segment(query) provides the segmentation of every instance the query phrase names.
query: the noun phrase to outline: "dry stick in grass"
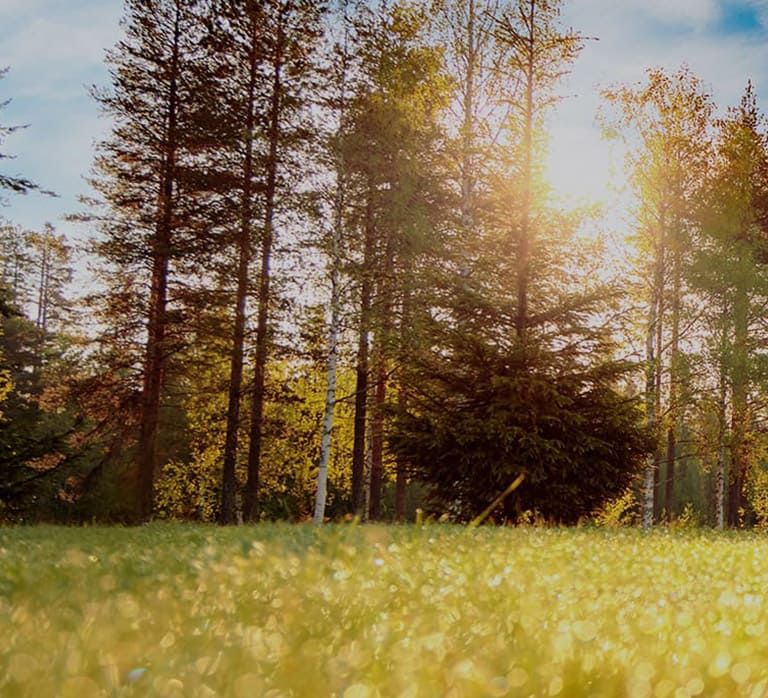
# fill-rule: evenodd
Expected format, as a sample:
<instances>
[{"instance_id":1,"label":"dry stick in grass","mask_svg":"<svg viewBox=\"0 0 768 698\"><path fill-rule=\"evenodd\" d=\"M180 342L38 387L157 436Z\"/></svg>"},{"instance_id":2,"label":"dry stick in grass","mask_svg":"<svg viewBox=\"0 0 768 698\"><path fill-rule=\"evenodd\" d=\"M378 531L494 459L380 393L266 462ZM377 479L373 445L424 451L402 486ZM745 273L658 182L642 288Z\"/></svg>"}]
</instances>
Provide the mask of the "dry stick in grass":
<instances>
[{"instance_id":1,"label":"dry stick in grass","mask_svg":"<svg viewBox=\"0 0 768 698\"><path fill-rule=\"evenodd\" d=\"M504 499L521 485L525 478L525 474L521 473L507 488L504 492L499 495L483 512L472 520L468 525L469 528L474 528L481 524L498 505L502 503Z\"/></svg>"}]
</instances>

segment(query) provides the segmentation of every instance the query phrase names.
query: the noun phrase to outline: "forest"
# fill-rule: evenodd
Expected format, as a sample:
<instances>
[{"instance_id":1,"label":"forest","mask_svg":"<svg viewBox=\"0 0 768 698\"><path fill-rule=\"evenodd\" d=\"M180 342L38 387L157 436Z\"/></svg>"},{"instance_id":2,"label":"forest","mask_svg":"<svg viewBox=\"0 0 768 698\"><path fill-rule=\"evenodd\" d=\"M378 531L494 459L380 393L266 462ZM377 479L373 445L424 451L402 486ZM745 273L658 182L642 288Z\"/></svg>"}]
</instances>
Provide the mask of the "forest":
<instances>
[{"instance_id":1,"label":"forest","mask_svg":"<svg viewBox=\"0 0 768 698\"><path fill-rule=\"evenodd\" d=\"M425 521L524 523L768 527L768 128L749 75L735 75L744 92L738 104L716 104L706 80L684 65L673 71L649 66L642 82L603 84L598 119L604 135L620 151L627 183L621 220L609 219L594 205L568 206L555 194L548 171L548 139L580 55L593 39L590 27L568 27L559 0L123 0L122 39L105 54L111 80L90 90L110 130L95 146L86 195L67 219L85 232L86 244L70 240L52 225L33 231L0 217L0 522L135 523L163 519L231 524L260 521ZM50 196L45 184L10 173L15 130L0 111L0 193L3 199Z\"/></svg>"}]
</instances>

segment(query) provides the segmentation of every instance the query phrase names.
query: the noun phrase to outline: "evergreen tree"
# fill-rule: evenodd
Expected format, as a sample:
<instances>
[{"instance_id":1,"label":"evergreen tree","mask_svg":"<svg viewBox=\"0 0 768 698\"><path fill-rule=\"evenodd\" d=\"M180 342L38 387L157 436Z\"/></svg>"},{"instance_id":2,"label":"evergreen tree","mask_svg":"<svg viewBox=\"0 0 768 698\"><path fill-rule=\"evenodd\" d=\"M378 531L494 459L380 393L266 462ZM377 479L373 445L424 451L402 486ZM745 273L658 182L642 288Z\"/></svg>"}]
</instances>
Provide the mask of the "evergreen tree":
<instances>
[{"instance_id":1,"label":"evergreen tree","mask_svg":"<svg viewBox=\"0 0 768 698\"><path fill-rule=\"evenodd\" d=\"M50 195L54 194L49 191L41 189L39 185L23 176L11 175L0 173L0 191L4 190L19 194L25 194L31 191L38 191ZM26 126L7 126L0 124L0 146L2 146L8 136ZM12 159L12 156L0 151L0 160L5 160ZM8 71L8 67L0 70L0 81L4 78ZM0 110L9 104L10 100L0 101Z\"/></svg>"},{"instance_id":2,"label":"evergreen tree","mask_svg":"<svg viewBox=\"0 0 768 698\"><path fill-rule=\"evenodd\" d=\"M543 119L558 80L579 51L580 36L558 29L558 3L521 1L502 11L495 24L498 38L509 46L505 64L507 90L521 84L504 127L504 143L487 181L493 208L481 233L474 265L462 273L445 275L413 355L414 377L409 383L409 408L401 410L391 440L393 450L411 462L422 479L430 484L434 508L466 520L478 514L522 472L527 480L504 504L503 517L515 519L527 508L556 521L573 522L630 484L648 444L635 400L619 391L632 367L613 358L616 348L610 331L596 319L607 313L616 292L597 281L589 259L595 251L574 235L582 219L552 207L542 176Z\"/></svg>"},{"instance_id":3,"label":"evergreen tree","mask_svg":"<svg viewBox=\"0 0 768 698\"><path fill-rule=\"evenodd\" d=\"M381 496L384 479L385 405L390 375L398 359L397 318L409 318L410 292L417 269L417 258L423 258L436 228L436 204L442 197L443 157L440 153L444 136L440 122L448 99L448 86L439 50L429 43L427 16L423 7L398 5L373 9L363 8L355 23L359 57L363 77L360 89L350 103L350 128L345 139L345 161L349 170L352 204L357 210L360 243L358 281L359 294L356 404L352 476L352 506L357 513L364 511L364 490L368 492L368 516L373 519L381 517ZM365 474L366 455L369 466Z\"/></svg>"},{"instance_id":4,"label":"evergreen tree","mask_svg":"<svg viewBox=\"0 0 768 698\"><path fill-rule=\"evenodd\" d=\"M103 262L103 279L107 289L101 308L110 330L103 338L108 344L118 337L121 344L133 350L112 352L123 367L140 369L141 395L136 455L138 516L144 520L151 515L162 401L167 380L168 361L179 338L178 315L168 307L173 298L172 272L189 254L198 220L198 152L200 144L199 116L216 112L200 108L200 99L207 95L206 66L201 45L203 27L196 12L197 0L127 0L124 20L125 36L108 55L112 79L111 90L94 90L96 98L114 122L111 138L100 144L92 183L101 197L102 212L95 216L100 223L101 237L93 246Z\"/></svg>"},{"instance_id":5,"label":"evergreen tree","mask_svg":"<svg viewBox=\"0 0 768 698\"><path fill-rule=\"evenodd\" d=\"M272 327L271 307L274 301L272 278L276 225L281 207L289 192L288 174L299 146L310 135L304 128L308 101L312 94L311 82L315 71L314 52L320 33L320 16L323 8L313 0L281 0L265 4L262 28L266 40L264 70L266 104L264 130L263 178L261 184L263 199L256 296L257 310L247 470L242 512L246 520L252 521L258 517L258 495L262 456L267 365Z\"/></svg>"}]
</instances>

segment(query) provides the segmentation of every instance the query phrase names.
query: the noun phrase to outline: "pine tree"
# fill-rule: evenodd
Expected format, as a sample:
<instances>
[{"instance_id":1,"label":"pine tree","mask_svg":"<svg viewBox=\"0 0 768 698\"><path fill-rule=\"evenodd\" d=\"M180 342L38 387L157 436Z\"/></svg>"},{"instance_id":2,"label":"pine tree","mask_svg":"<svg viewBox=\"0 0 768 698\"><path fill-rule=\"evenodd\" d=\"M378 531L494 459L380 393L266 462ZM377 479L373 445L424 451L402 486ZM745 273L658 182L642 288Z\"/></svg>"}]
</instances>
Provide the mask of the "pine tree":
<instances>
[{"instance_id":1,"label":"pine tree","mask_svg":"<svg viewBox=\"0 0 768 698\"><path fill-rule=\"evenodd\" d=\"M353 204L359 211L360 248L357 374L352 481L352 505L358 515L363 510L365 484L368 492L368 517L377 520L382 514L387 393L399 354L397 317L409 317L407 285L414 283L409 277L435 228L435 202L442 194L440 144L444 137L440 121L447 103L448 89L439 50L429 43L427 15L424 7L397 5L362 10L355 23L363 83L350 105L350 128L346 138L346 160L350 173ZM365 455L369 453L369 472L364 474ZM400 474L401 498L404 480Z\"/></svg>"},{"instance_id":2,"label":"pine tree","mask_svg":"<svg viewBox=\"0 0 768 698\"><path fill-rule=\"evenodd\" d=\"M29 240L37 278L35 323L40 336L40 343L38 359L38 368L44 363L49 333L54 332L62 333L70 305L65 294L65 288L72 280L73 275L71 247L63 235L57 235L53 226L49 222L41 233L33 233Z\"/></svg>"},{"instance_id":3,"label":"pine tree","mask_svg":"<svg viewBox=\"0 0 768 698\"><path fill-rule=\"evenodd\" d=\"M112 334L123 335L122 342L136 346L143 341L141 357L133 353L121 358L125 365L139 364L141 375L141 402L136 454L138 515L142 520L151 517L162 401L167 378L168 361L178 337L174 325L178 315L170 310L173 265L180 263L195 226L195 184L189 179L197 171L193 164L200 136L196 120L202 111L198 101L207 93L199 88L205 83L205 65L201 60L201 29L196 0L127 0L124 19L125 36L108 55L112 79L111 90L94 90L94 95L114 123L111 137L99 146L93 183L101 198L102 213L97 211L102 236L94 246L104 265L107 292L102 304ZM146 296L143 283L150 288Z\"/></svg>"},{"instance_id":4,"label":"pine tree","mask_svg":"<svg viewBox=\"0 0 768 698\"><path fill-rule=\"evenodd\" d=\"M575 236L581 217L554 208L542 179L543 120L559 79L580 50L580 36L558 28L558 3L521 1L504 8L494 23L497 39L509 47L501 66L511 107L497 154L486 160L487 173L481 186L487 189L492 210L474 231L476 252L468 269L446 266L455 273L443 274L423 329L425 335L414 350L408 407L400 412L391 440L393 450L410 462L431 490L434 509L467 520L479 513L522 472L527 480L503 505L503 518L516 519L526 508L557 521L573 522L628 485L648 444L635 401L618 390L633 368L614 359L615 346L608 330L594 321L610 307L615 291L592 280L589 246ZM616 458L616 443L627 448Z\"/></svg>"},{"instance_id":5,"label":"pine tree","mask_svg":"<svg viewBox=\"0 0 768 698\"><path fill-rule=\"evenodd\" d=\"M234 93L243 97L232 111L239 116L238 124L242 137L238 143L240 153L240 216L236 239L237 253L235 313L231 350L226 432L223 459L222 494L220 516L220 523L229 524L234 523L237 485L236 469L243 377L246 322L246 306L249 289L250 264L254 245L255 173L257 166L255 156L257 119L261 120L259 98L262 90L259 83L266 58L267 47L262 25L264 8L261 3L249 2L244 9L237 2L222 5L219 50L223 50L232 62L231 86Z\"/></svg>"},{"instance_id":6,"label":"pine tree","mask_svg":"<svg viewBox=\"0 0 768 698\"><path fill-rule=\"evenodd\" d=\"M277 217L281 196L285 194L291 154L310 135L301 127L308 99L313 92L311 84L315 70L315 50L320 34L320 16L323 8L313 0L276 0L265 3L262 28L266 40L264 70L267 106L265 112L262 193L263 213L258 263L257 310L247 471L242 513L246 520L253 521L258 517L258 495L264 433L264 422L266 375L272 329L271 308L273 301L272 272Z\"/></svg>"},{"instance_id":7,"label":"pine tree","mask_svg":"<svg viewBox=\"0 0 768 698\"><path fill-rule=\"evenodd\" d=\"M0 190L4 190L19 194L25 194L32 191L37 191L49 195L55 195L47 190L41 189L40 185L22 176L4 174L0 173ZM5 126L0 123L0 146L2 146L7 137L26 126ZM0 160L7 160L13 157L0 151ZM8 67L0 70L0 81L4 78L8 71ZM9 104L10 100L0 101L0 110Z\"/></svg>"}]
</instances>

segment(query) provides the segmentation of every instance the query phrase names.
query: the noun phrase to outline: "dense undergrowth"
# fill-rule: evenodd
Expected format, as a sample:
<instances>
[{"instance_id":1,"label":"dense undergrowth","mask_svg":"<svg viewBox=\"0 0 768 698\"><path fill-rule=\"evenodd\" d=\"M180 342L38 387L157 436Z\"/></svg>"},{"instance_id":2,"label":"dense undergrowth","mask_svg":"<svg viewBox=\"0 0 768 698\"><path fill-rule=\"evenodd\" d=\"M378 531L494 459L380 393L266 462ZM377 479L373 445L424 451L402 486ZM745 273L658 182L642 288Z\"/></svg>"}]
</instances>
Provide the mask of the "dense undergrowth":
<instances>
[{"instance_id":1,"label":"dense undergrowth","mask_svg":"<svg viewBox=\"0 0 768 698\"><path fill-rule=\"evenodd\" d=\"M422 527L264 525L235 528L157 524L139 528L5 528L0 530L0 686L1 696L232 696L238 698L292 696L577 696L760 696L768 694L768 602L768 538L755 534L720 534L698 531L661 531L646 535L636 530Z\"/></svg>"}]
</instances>

